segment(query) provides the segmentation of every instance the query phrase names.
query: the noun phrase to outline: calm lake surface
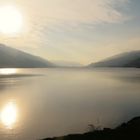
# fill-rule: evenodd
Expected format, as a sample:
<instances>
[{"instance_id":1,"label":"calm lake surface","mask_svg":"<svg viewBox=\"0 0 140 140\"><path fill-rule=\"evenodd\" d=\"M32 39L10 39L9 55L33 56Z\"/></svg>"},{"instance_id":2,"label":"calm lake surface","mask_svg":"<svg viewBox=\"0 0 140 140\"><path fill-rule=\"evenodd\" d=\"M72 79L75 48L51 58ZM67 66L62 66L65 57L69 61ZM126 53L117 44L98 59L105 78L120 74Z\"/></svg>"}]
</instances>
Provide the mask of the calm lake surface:
<instances>
[{"instance_id":1,"label":"calm lake surface","mask_svg":"<svg viewBox=\"0 0 140 140\"><path fill-rule=\"evenodd\" d=\"M88 124L94 124L95 126L106 127L114 127L118 125L124 121L127 121L132 118L136 116L140 115L140 69L71 69L0 69L0 140L36 140L47 137L58 136L67 134L72 133L80 133L88 131Z\"/></svg>"}]
</instances>

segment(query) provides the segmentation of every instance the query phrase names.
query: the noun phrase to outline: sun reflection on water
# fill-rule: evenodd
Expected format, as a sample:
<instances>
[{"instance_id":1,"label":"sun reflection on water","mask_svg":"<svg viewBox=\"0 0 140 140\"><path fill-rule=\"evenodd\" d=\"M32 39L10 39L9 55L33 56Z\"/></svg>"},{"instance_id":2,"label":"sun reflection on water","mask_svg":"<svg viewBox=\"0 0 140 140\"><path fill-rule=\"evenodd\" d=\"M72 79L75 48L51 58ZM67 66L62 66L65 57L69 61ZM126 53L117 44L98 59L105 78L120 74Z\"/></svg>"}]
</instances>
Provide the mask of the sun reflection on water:
<instances>
[{"instance_id":1,"label":"sun reflection on water","mask_svg":"<svg viewBox=\"0 0 140 140\"><path fill-rule=\"evenodd\" d=\"M13 102L8 102L2 109L0 113L0 119L2 123L6 128L11 129L13 128L17 120L17 114L18 116L17 108L16 104Z\"/></svg>"},{"instance_id":2,"label":"sun reflection on water","mask_svg":"<svg viewBox=\"0 0 140 140\"><path fill-rule=\"evenodd\" d=\"M3 68L1 69L0 70L0 74L4 75L8 75L15 74L17 73L17 69L15 68Z\"/></svg>"}]
</instances>

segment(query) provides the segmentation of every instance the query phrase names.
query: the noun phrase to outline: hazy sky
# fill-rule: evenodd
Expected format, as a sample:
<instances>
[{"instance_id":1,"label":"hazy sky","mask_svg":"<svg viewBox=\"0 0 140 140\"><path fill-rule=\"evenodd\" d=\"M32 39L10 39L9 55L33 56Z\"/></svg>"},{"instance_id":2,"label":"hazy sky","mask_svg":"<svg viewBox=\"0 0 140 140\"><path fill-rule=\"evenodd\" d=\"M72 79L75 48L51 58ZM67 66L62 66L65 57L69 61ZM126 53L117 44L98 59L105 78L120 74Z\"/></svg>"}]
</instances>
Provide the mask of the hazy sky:
<instances>
[{"instance_id":1,"label":"hazy sky","mask_svg":"<svg viewBox=\"0 0 140 140\"><path fill-rule=\"evenodd\" d=\"M61 60L64 61L70 61L77 62L83 64L87 64L121 52L140 49L140 0L0 0L0 7L7 5L11 5L15 7L22 13L24 21L24 26L21 32L14 36L0 34L0 43L6 44L13 47L41 56L50 60L51 61Z\"/></svg>"}]
</instances>

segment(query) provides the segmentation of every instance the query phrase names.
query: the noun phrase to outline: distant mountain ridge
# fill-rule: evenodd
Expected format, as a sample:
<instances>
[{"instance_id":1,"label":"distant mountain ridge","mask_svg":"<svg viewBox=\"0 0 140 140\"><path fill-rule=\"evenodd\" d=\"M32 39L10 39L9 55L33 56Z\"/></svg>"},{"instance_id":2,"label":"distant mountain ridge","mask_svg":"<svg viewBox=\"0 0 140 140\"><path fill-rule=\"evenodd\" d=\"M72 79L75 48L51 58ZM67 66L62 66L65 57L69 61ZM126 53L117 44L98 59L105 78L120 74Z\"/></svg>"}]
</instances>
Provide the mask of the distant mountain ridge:
<instances>
[{"instance_id":1,"label":"distant mountain ridge","mask_svg":"<svg viewBox=\"0 0 140 140\"><path fill-rule=\"evenodd\" d=\"M78 63L79 62L67 61L60 60L56 61L51 61L55 63L53 64L55 64L60 67L82 67L82 64Z\"/></svg>"},{"instance_id":2,"label":"distant mountain ridge","mask_svg":"<svg viewBox=\"0 0 140 140\"><path fill-rule=\"evenodd\" d=\"M24 52L17 49L12 48L2 44L0 44L0 68L41 68L50 67L54 67L54 64L50 62L49 61L37 56L29 54L29 53Z\"/></svg>"},{"instance_id":3,"label":"distant mountain ridge","mask_svg":"<svg viewBox=\"0 0 140 140\"><path fill-rule=\"evenodd\" d=\"M131 51L133 52L128 52L117 55L114 56L99 62L90 64L90 65L87 66L90 67L131 67L140 68L140 51Z\"/></svg>"}]
</instances>

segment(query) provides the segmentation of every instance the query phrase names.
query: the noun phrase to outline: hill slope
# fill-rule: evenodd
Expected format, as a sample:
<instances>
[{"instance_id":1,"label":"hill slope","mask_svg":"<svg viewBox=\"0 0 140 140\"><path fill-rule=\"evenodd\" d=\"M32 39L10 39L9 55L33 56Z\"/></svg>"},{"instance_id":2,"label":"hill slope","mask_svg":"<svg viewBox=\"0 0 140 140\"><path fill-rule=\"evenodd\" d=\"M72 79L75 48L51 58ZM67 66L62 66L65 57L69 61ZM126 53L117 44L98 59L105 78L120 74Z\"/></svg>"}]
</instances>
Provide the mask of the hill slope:
<instances>
[{"instance_id":1,"label":"hill slope","mask_svg":"<svg viewBox=\"0 0 140 140\"><path fill-rule=\"evenodd\" d=\"M132 51L134 52L129 52L117 55L104 60L99 62L90 64L89 67L133 67L140 68L140 51Z\"/></svg>"},{"instance_id":2,"label":"hill slope","mask_svg":"<svg viewBox=\"0 0 140 140\"><path fill-rule=\"evenodd\" d=\"M49 67L53 67L54 65L50 62L46 60L41 58L42 57L35 56L24 52L13 48L8 47L2 44L0 44L0 68L38 68Z\"/></svg>"}]
</instances>

